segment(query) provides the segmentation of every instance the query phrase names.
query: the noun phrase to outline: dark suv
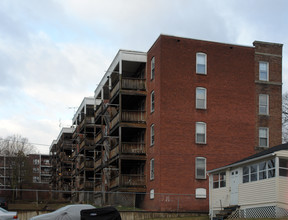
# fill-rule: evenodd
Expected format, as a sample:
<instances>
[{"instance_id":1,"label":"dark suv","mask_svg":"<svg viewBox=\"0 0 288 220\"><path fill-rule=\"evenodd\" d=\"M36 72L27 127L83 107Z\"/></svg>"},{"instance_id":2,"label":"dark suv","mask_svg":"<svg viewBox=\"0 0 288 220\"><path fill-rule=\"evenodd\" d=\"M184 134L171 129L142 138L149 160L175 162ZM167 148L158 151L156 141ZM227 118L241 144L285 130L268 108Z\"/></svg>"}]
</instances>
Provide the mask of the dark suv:
<instances>
[{"instance_id":1,"label":"dark suv","mask_svg":"<svg viewBox=\"0 0 288 220\"><path fill-rule=\"evenodd\" d=\"M6 199L4 197L0 197L0 207L6 209L7 210L8 209L8 205Z\"/></svg>"}]
</instances>

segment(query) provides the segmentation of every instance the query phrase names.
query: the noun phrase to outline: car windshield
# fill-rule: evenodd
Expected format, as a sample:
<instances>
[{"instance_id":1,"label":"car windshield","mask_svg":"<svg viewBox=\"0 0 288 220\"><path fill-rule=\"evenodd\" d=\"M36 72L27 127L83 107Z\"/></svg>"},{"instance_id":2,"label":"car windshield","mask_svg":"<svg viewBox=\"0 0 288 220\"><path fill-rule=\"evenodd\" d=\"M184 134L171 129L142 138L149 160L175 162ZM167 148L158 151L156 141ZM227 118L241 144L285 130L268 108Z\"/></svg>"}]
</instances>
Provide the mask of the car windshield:
<instances>
[{"instance_id":1,"label":"car windshield","mask_svg":"<svg viewBox=\"0 0 288 220\"><path fill-rule=\"evenodd\" d=\"M0 207L0 211L5 212L5 213L8 212L8 211Z\"/></svg>"}]
</instances>

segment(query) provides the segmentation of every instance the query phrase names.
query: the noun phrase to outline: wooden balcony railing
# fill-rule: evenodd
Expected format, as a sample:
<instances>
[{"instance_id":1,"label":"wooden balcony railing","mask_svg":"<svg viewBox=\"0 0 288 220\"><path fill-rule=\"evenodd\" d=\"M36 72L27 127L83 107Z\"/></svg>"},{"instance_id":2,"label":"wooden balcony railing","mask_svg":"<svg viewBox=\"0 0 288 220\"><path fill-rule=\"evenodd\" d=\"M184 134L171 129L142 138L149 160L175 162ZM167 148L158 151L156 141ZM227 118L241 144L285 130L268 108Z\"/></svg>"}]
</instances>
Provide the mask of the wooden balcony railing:
<instances>
[{"instance_id":1,"label":"wooden balcony railing","mask_svg":"<svg viewBox=\"0 0 288 220\"><path fill-rule=\"evenodd\" d=\"M101 140L102 136L102 132L101 131L99 132L98 133L95 138L94 141L94 143L96 143Z\"/></svg>"},{"instance_id":2,"label":"wooden balcony railing","mask_svg":"<svg viewBox=\"0 0 288 220\"><path fill-rule=\"evenodd\" d=\"M146 79L129 78L122 78L122 89L139 90L145 90L146 88L145 84L146 80Z\"/></svg>"},{"instance_id":3,"label":"wooden balcony railing","mask_svg":"<svg viewBox=\"0 0 288 220\"><path fill-rule=\"evenodd\" d=\"M120 82L118 82L114 87L111 92L110 94L110 98L112 98L120 88Z\"/></svg>"},{"instance_id":4,"label":"wooden balcony railing","mask_svg":"<svg viewBox=\"0 0 288 220\"><path fill-rule=\"evenodd\" d=\"M128 78L122 78L121 83L121 87L122 89L135 90L143 90L143 92L146 88L145 84L146 80L146 79ZM117 92L120 88L120 80L114 87L111 92L110 94L110 98L112 98Z\"/></svg>"},{"instance_id":5,"label":"wooden balcony railing","mask_svg":"<svg viewBox=\"0 0 288 220\"><path fill-rule=\"evenodd\" d=\"M112 120L110 123L110 127L111 129L119 122L120 118L119 112Z\"/></svg>"},{"instance_id":6,"label":"wooden balcony railing","mask_svg":"<svg viewBox=\"0 0 288 220\"><path fill-rule=\"evenodd\" d=\"M119 186L128 187L134 186L135 187L144 186L145 184L145 175L137 174L121 174L119 178L119 176L115 176L117 177L111 179L110 182L109 187L111 188Z\"/></svg>"},{"instance_id":7,"label":"wooden balcony railing","mask_svg":"<svg viewBox=\"0 0 288 220\"><path fill-rule=\"evenodd\" d=\"M79 184L79 189L84 189L82 188L89 189L93 189L94 185L94 182L92 181L86 181Z\"/></svg>"},{"instance_id":8,"label":"wooden balcony railing","mask_svg":"<svg viewBox=\"0 0 288 220\"><path fill-rule=\"evenodd\" d=\"M122 174L121 177L121 185L124 186L141 186L145 185L145 175L135 174Z\"/></svg>"},{"instance_id":9,"label":"wooden balcony railing","mask_svg":"<svg viewBox=\"0 0 288 220\"><path fill-rule=\"evenodd\" d=\"M121 120L124 122L145 122L146 120L146 115L145 111L136 111L126 110L122 110Z\"/></svg>"},{"instance_id":10,"label":"wooden balcony railing","mask_svg":"<svg viewBox=\"0 0 288 220\"><path fill-rule=\"evenodd\" d=\"M95 169L99 167L99 165L100 167L102 163L102 159L100 157L98 160L97 158L94 164L94 167Z\"/></svg>"},{"instance_id":11,"label":"wooden balcony railing","mask_svg":"<svg viewBox=\"0 0 288 220\"><path fill-rule=\"evenodd\" d=\"M118 154L119 154L119 146L117 146L111 150L109 155L109 159L113 158L114 157Z\"/></svg>"},{"instance_id":12,"label":"wooden balcony railing","mask_svg":"<svg viewBox=\"0 0 288 220\"><path fill-rule=\"evenodd\" d=\"M146 113L145 111L135 110L122 110L121 119L122 122L128 122L141 123L145 123L146 121ZM119 121L120 123L120 114L118 113L112 120L110 123L110 127L113 128Z\"/></svg>"},{"instance_id":13,"label":"wooden balcony railing","mask_svg":"<svg viewBox=\"0 0 288 220\"><path fill-rule=\"evenodd\" d=\"M95 193L96 192L98 192L102 191L102 184L100 181L98 184L96 183L97 184L94 188Z\"/></svg>"},{"instance_id":14,"label":"wooden balcony railing","mask_svg":"<svg viewBox=\"0 0 288 220\"><path fill-rule=\"evenodd\" d=\"M88 139L87 138L83 140L80 145L80 149L81 149L85 146L89 146L94 145L94 140Z\"/></svg>"},{"instance_id":15,"label":"wooden balcony railing","mask_svg":"<svg viewBox=\"0 0 288 220\"><path fill-rule=\"evenodd\" d=\"M132 143L124 142L126 143L122 143L121 147L121 151L122 153L133 154L145 154L146 150L145 152L145 143Z\"/></svg>"},{"instance_id":16,"label":"wooden balcony railing","mask_svg":"<svg viewBox=\"0 0 288 220\"><path fill-rule=\"evenodd\" d=\"M103 109L103 107L104 103L102 102L101 104L97 109L95 113L95 118L100 115Z\"/></svg>"}]
</instances>

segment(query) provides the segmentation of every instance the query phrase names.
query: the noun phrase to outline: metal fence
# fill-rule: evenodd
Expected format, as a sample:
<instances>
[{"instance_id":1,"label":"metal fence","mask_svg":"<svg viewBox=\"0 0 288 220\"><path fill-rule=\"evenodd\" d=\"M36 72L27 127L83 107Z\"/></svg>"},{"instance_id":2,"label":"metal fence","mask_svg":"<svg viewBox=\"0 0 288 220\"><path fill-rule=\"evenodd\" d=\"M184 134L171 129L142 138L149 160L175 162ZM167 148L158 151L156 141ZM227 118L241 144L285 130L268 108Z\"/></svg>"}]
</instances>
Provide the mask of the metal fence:
<instances>
[{"instance_id":1,"label":"metal fence","mask_svg":"<svg viewBox=\"0 0 288 220\"><path fill-rule=\"evenodd\" d=\"M0 197L4 197L8 198L8 203L11 204L30 203L37 204L41 209L41 206L48 208L49 204L58 203L86 203L91 204L97 207L110 206L120 207L127 210L137 210L166 211L180 212L195 211L208 211L208 198L197 199L194 194L187 194L149 193L122 192L82 191L65 191L51 190L29 189L17 189L13 190L9 189L0 189Z\"/></svg>"}]
</instances>

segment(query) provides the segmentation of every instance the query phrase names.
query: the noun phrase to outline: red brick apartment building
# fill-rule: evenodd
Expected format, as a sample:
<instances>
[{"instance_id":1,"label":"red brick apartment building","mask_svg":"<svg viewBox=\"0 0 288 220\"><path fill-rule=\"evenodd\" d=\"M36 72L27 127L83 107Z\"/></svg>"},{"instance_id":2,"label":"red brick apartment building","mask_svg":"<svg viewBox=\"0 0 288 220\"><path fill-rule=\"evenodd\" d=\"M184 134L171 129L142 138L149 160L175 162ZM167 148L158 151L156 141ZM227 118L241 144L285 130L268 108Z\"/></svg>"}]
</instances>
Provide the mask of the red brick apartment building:
<instances>
[{"instance_id":1,"label":"red brick apartment building","mask_svg":"<svg viewBox=\"0 0 288 220\"><path fill-rule=\"evenodd\" d=\"M82 188L94 186L94 202L101 204L131 204L148 210L165 211L208 211L208 178L205 171L231 163L256 152L281 143L282 73L282 44L255 41L252 46L244 46L190 39L172 36L160 35L147 53L134 51L120 50L111 64L94 93L94 114L85 116L86 109L92 104L81 104L73 120L77 132L73 131L72 160L80 161L79 157L94 159L94 166L83 164L80 171L80 163L72 172L72 179L82 179ZM121 198L111 192L122 192L127 194Z\"/></svg>"},{"instance_id":2,"label":"red brick apartment building","mask_svg":"<svg viewBox=\"0 0 288 220\"><path fill-rule=\"evenodd\" d=\"M17 156L0 156L0 196L5 197L8 201L12 200L13 193L12 189L17 188L19 192L15 195L14 199L20 199L24 201L34 201L38 198L38 201L44 201L50 198L51 196L49 192L50 188L51 173L50 156L41 154L28 154L27 157L28 165L23 165L25 160L17 158ZM14 172L18 170L24 173L18 175L12 174ZM39 189L39 192L34 191ZM22 188L25 191L21 191ZM23 166L20 168L18 167ZM17 180L14 179L17 178Z\"/></svg>"}]
</instances>

